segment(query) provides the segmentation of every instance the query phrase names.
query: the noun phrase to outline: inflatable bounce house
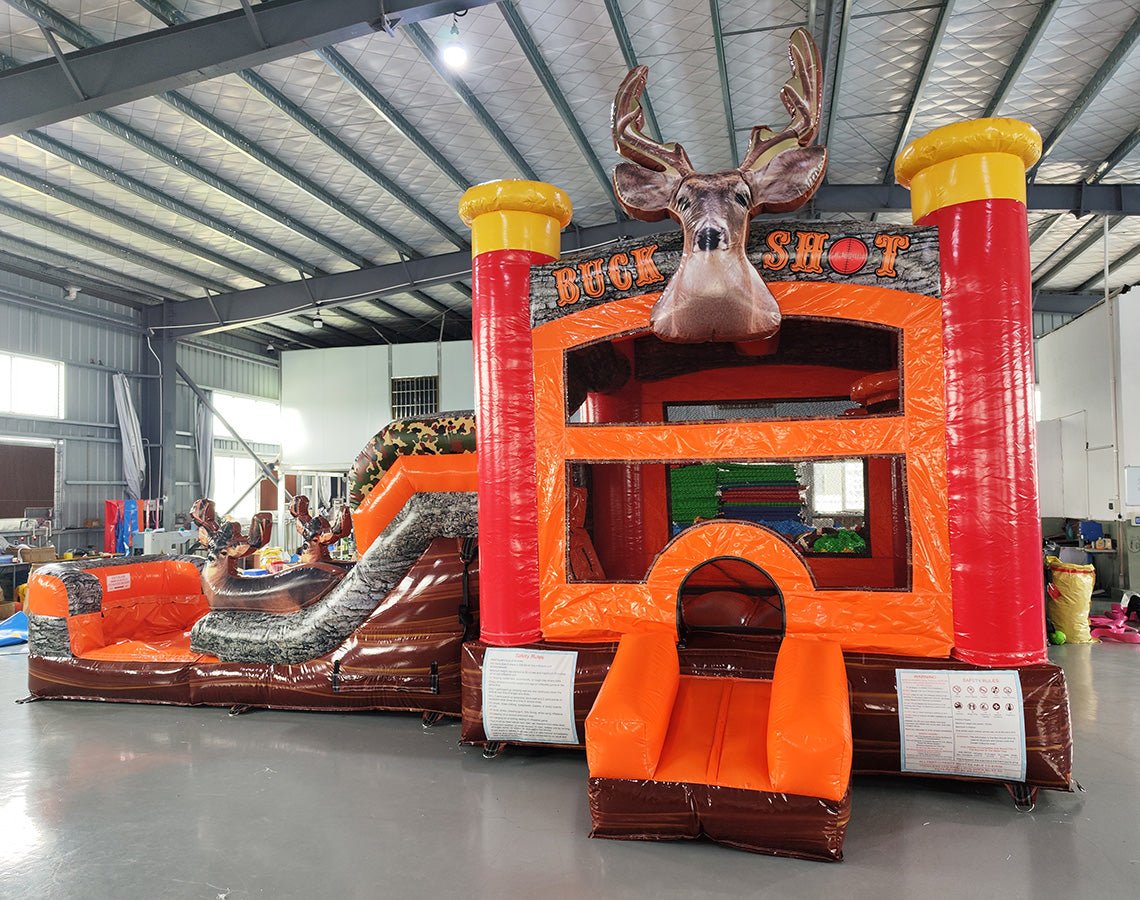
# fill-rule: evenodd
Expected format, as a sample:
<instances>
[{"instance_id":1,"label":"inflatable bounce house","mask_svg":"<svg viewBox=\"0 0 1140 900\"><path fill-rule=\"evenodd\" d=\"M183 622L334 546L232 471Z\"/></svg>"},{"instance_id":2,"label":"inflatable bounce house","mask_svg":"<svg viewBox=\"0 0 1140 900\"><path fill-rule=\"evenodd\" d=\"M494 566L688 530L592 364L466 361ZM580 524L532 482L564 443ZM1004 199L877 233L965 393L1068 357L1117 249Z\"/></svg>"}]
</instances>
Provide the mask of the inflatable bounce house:
<instances>
[{"instance_id":1,"label":"inflatable bounce house","mask_svg":"<svg viewBox=\"0 0 1140 900\"><path fill-rule=\"evenodd\" d=\"M242 575L235 563L267 539L265 524L218 521L208 500L193 510L210 558L132 558L41 567L29 591L32 697L292 709L392 709L461 717L461 740L493 756L509 743L586 747L594 836L633 839L699 838L782 856L841 859L854 773L902 773L1003 782L1022 806L1041 789L1071 790L1071 744L1065 677L1046 660L1035 455L1025 172L1041 151L1033 128L1007 118L960 122L913 142L895 163L898 180L911 188L915 227L751 218L798 209L822 182L828 153L814 144L822 103L818 51L801 28L788 45L792 76L780 93L791 119L783 130L757 126L738 170L697 173L680 144L655 142L643 132L644 66L629 73L614 99L615 193L632 218L678 221L681 233L620 242L559 259L559 233L571 219L571 198L550 184L504 180L470 189L459 206L472 233L476 411L390 424L363 451L352 472L351 520L359 553L354 566L334 565L324 548L349 528L293 505L307 550L300 565L261 578Z\"/></svg>"}]
</instances>

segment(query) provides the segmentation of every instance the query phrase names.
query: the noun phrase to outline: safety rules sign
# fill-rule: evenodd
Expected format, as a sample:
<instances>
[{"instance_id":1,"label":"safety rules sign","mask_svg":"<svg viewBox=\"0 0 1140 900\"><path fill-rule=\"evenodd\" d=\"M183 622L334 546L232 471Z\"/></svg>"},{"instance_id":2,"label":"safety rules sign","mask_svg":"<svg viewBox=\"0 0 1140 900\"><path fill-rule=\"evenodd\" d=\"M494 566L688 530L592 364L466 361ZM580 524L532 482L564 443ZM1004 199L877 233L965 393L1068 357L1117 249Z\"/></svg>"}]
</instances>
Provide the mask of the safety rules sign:
<instances>
[{"instance_id":1,"label":"safety rules sign","mask_svg":"<svg viewBox=\"0 0 1140 900\"><path fill-rule=\"evenodd\" d=\"M577 653L572 651L546 651L521 648L487 648L484 658L482 707L484 731L490 741L514 741L527 743L578 744L574 714L574 687Z\"/></svg>"},{"instance_id":2,"label":"safety rules sign","mask_svg":"<svg viewBox=\"0 0 1140 900\"><path fill-rule=\"evenodd\" d=\"M1025 780L1026 752L1021 686L1016 670L954 670L898 669L896 673L901 744L901 768L903 772L973 776L1021 782Z\"/></svg>"}]
</instances>

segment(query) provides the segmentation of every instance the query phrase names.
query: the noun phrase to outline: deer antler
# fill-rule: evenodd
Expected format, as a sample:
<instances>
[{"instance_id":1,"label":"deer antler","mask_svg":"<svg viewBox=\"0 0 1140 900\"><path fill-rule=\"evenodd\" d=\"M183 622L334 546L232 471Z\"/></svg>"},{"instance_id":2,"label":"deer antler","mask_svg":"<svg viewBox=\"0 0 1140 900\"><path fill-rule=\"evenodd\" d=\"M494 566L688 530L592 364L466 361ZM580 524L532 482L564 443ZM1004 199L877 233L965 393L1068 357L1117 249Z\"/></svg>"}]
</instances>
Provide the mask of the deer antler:
<instances>
[{"instance_id":1,"label":"deer antler","mask_svg":"<svg viewBox=\"0 0 1140 900\"><path fill-rule=\"evenodd\" d=\"M310 506L309 498L304 495L296 495L290 502L288 509L289 514L301 524L306 524L311 518L309 510Z\"/></svg>"},{"instance_id":2,"label":"deer antler","mask_svg":"<svg viewBox=\"0 0 1140 900\"><path fill-rule=\"evenodd\" d=\"M683 177L693 173L694 169L682 145L675 142L664 144L655 141L644 134L644 114L640 101L648 75L648 66L640 65L631 70L623 80L616 94L612 109L612 135L615 148L622 156L639 165L657 172L672 172Z\"/></svg>"},{"instance_id":3,"label":"deer antler","mask_svg":"<svg viewBox=\"0 0 1140 900\"><path fill-rule=\"evenodd\" d=\"M214 501L202 498L193 505L190 516L199 525L199 539L208 549L211 560L222 557L236 560L248 556L267 542L271 534L272 516L268 513L258 513L252 519L248 536L243 535L241 524L232 518L218 522Z\"/></svg>"},{"instance_id":4,"label":"deer antler","mask_svg":"<svg viewBox=\"0 0 1140 900\"><path fill-rule=\"evenodd\" d=\"M251 520L248 544L251 552L261 548L269 541L272 531L272 514L267 512L259 512L253 516Z\"/></svg>"},{"instance_id":5,"label":"deer antler","mask_svg":"<svg viewBox=\"0 0 1140 900\"><path fill-rule=\"evenodd\" d=\"M217 533L219 525L216 516L215 502L207 498L202 498L194 502L190 511L190 517L198 526L209 534Z\"/></svg>"},{"instance_id":6,"label":"deer antler","mask_svg":"<svg viewBox=\"0 0 1140 900\"><path fill-rule=\"evenodd\" d=\"M821 64L818 49L809 32L803 28L796 28L789 41L788 52L793 76L780 89L781 100L792 117L786 129L777 133L768 125L759 125L752 129L749 148L739 171L759 171L780 153L796 147L807 147L814 139L820 126L822 99Z\"/></svg>"},{"instance_id":7,"label":"deer antler","mask_svg":"<svg viewBox=\"0 0 1140 900\"><path fill-rule=\"evenodd\" d=\"M310 508L309 498L304 495L296 495L290 503L288 511L295 520L295 529L304 542L308 543L321 531L320 518L314 519L309 512Z\"/></svg>"},{"instance_id":8,"label":"deer antler","mask_svg":"<svg viewBox=\"0 0 1140 900\"><path fill-rule=\"evenodd\" d=\"M343 505L339 507L335 522L329 529L327 539L323 534L321 542L327 544L333 544L348 536L352 531L352 525L351 512L347 506Z\"/></svg>"}]
</instances>

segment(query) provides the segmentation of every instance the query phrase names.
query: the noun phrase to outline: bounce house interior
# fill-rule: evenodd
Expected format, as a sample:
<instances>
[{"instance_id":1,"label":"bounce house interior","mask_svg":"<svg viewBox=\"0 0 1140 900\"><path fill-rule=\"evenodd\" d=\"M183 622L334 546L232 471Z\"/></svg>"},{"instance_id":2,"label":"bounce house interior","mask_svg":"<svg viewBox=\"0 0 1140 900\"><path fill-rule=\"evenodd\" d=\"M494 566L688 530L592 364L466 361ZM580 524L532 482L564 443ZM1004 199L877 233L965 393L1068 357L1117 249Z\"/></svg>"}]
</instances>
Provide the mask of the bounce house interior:
<instances>
[{"instance_id":1,"label":"bounce house interior","mask_svg":"<svg viewBox=\"0 0 1140 900\"><path fill-rule=\"evenodd\" d=\"M246 575L239 564L268 541L268 522L221 519L207 497L191 511L207 556L159 556L53 563L34 572L28 593L30 698L310 710L393 710L461 720L460 739L492 758L518 744L585 749L593 837L632 840L706 839L749 851L839 861L863 773L1004 783L1018 807L1032 807L1039 790L1072 791L1072 743L1064 672L1047 661L1035 450L1025 173L1042 149L1036 130L1013 119L982 119L945 126L911 143L896 161L896 179L911 190L914 226L783 219L809 201L825 174L828 150L815 144L822 96L819 51L803 28L788 43L787 126L755 128L740 168L710 175L696 170L682 146L648 137L642 103L648 70L632 69L613 100L614 195L632 219L678 221L680 232L559 255L559 235L572 216L572 198L552 184L506 180L470 188L459 207L472 232L476 409L389 423L365 446L350 474L350 509L314 516L303 496L290 507L304 551L299 562L267 575ZM1019 523L1000 547L980 537L991 519ZM327 549L352 531L355 561L333 561Z\"/></svg>"}]
</instances>

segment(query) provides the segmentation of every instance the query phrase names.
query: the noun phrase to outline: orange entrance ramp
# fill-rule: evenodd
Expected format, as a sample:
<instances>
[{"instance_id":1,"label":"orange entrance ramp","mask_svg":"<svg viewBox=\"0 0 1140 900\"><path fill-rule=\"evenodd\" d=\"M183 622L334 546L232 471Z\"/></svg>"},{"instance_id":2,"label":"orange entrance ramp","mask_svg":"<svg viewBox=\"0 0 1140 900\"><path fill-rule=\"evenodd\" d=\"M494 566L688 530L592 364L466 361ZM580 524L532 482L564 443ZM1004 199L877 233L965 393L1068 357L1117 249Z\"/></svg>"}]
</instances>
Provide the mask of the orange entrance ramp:
<instances>
[{"instance_id":1,"label":"orange entrance ramp","mask_svg":"<svg viewBox=\"0 0 1140 900\"><path fill-rule=\"evenodd\" d=\"M623 636L613 666L585 723L594 836L633 839L663 839L707 836L722 843L766 853L824 859L840 859L848 813L852 747L848 685L841 647L834 642L788 637L782 643L772 680L681 675L672 635L649 633Z\"/></svg>"}]
</instances>

